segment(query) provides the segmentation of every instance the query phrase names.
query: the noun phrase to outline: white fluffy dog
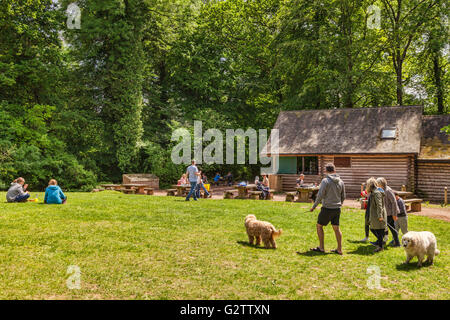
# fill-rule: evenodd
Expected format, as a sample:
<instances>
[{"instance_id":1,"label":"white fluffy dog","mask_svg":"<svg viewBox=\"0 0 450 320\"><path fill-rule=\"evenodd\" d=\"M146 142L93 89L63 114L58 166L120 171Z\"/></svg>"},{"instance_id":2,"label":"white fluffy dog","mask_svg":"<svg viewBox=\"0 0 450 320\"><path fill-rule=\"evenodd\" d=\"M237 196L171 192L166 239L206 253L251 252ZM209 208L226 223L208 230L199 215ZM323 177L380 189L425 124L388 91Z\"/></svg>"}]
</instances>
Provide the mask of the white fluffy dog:
<instances>
[{"instance_id":1,"label":"white fluffy dog","mask_svg":"<svg viewBox=\"0 0 450 320\"><path fill-rule=\"evenodd\" d=\"M403 235L402 240L402 244L405 250L406 254L406 259L405 264L409 263L409 262L413 257L417 256L418 260L418 267L422 266L425 255L427 256L426 262L433 264L434 256L439 254L439 250L437 248L437 242L435 237L433 233L427 231L419 232L411 231Z\"/></svg>"}]
</instances>

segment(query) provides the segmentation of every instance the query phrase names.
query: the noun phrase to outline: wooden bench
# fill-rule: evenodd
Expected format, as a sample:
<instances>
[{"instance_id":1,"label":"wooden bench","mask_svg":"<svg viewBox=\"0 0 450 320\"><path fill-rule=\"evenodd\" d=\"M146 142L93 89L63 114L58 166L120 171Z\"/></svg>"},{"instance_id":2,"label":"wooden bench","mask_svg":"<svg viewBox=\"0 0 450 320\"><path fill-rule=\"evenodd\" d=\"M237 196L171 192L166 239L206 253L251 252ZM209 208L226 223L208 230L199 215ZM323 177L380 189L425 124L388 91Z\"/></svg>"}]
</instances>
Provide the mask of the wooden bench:
<instances>
[{"instance_id":1,"label":"wooden bench","mask_svg":"<svg viewBox=\"0 0 450 320\"><path fill-rule=\"evenodd\" d=\"M259 199L259 198L262 193L262 191L251 191L247 192L249 193L249 198L255 200Z\"/></svg>"},{"instance_id":2,"label":"wooden bench","mask_svg":"<svg viewBox=\"0 0 450 320\"><path fill-rule=\"evenodd\" d=\"M136 192L136 190L135 189L127 188L122 188L119 190L123 193L128 194L135 194Z\"/></svg>"},{"instance_id":3,"label":"wooden bench","mask_svg":"<svg viewBox=\"0 0 450 320\"><path fill-rule=\"evenodd\" d=\"M270 189L269 192L269 193L266 200L273 200L273 195L275 191L274 189Z\"/></svg>"},{"instance_id":4,"label":"wooden bench","mask_svg":"<svg viewBox=\"0 0 450 320\"><path fill-rule=\"evenodd\" d=\"M226 190L224 193L224 199L234 199L236 193L237 194L238 194L238 190Z\"/></svg>"},{"instance_id":5,"label":"wooden bench","mask_svg":"<svg viewBox=\"0 0 450 320\"><path fill-rule=\"evenodd\" d=\"M144 191L146 195L154 195L154 188L150 188L148 187L143 189L145 190Z\"/></svg>"},{"instance_id":6,"label":"wooden bench","mask_svg":"<svg viewBox=\"0 0 450 320\"><path fill-rule=\"evenodd\" d=\"M290 202L294 202L295 200L296 192L287 192L286 195L286 200L284 201Z\"/></svg>"},{"instance_id":7,"label":"wooden bench","mask_svg":"<svg viewBox=\"0 0 450 320\"><path fill-rule=\"evenodd\" d=\"M406 199L405 201L404 199L405 205L411 205L411 212L421 212L421 204L423 200L421 199Z\"/></svg>"},{"instance_id":8,"label":"wooden bench","mask_svg":"<svg viewBox=\"0 0 450 320\"><path fill-rule=\"evenodd\" d=\"M175 194L177 191L177 189L167 189L167 196L175 196Z\"/></svg>"}]
</instances>

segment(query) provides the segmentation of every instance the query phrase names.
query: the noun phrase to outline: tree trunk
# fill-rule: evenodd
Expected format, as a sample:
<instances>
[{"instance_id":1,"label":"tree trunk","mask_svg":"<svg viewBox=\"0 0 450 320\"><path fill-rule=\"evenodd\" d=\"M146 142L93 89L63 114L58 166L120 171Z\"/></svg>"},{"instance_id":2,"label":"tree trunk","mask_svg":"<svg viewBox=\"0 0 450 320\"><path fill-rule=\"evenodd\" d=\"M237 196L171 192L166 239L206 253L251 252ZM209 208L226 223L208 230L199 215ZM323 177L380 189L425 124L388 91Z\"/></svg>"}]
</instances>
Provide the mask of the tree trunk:
<instances>
[{"instance_id":1,"label":"tree trunk","mask_svg":"<svg viewBox=\"0 0 450 320\"><path fill-rule=\"evenodd\" d=\"M402 72L402 64L403 62L399 56L397 58L397 63L396 74L397 78L396 82L397 94L397 103L399 106L403 105L403 91Z\"/></svg>"},{"instance_id":2,"label":"tree trunk","mask_svg":"<svg viewBox=\"0 0 450 320\"><path fill-rule=\"evenodd\" d=\"M441 69L439 63L439 52L435 52L433 55L433 74L434 82L436 90L436 94L438 111L439 114L444 114L444 98L443 100L444 93L444 89L442 84L441 75Z\"/></svg>"}]
</instances>

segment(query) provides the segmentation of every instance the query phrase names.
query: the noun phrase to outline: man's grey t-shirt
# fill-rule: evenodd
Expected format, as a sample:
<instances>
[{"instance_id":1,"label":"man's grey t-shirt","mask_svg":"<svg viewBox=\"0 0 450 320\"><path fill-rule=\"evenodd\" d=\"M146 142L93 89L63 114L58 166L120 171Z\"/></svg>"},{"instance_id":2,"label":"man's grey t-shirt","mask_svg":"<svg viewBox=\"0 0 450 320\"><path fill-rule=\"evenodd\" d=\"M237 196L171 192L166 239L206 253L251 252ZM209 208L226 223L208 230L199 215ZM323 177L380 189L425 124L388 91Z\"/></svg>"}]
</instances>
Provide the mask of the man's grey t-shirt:
<instances>
[{"instance_id":1,"label":"man's grey t-shirt","mask_svg":"<svg viewBox=\"0 0 450 320\"><path fill-rule=\"evenodd\" d=\"M197 182L197 176L198 175L194 174L198 172L198 168L194 165L192 165L187 168L188 178L190 182Z\"/></svg>"}]
</instances>

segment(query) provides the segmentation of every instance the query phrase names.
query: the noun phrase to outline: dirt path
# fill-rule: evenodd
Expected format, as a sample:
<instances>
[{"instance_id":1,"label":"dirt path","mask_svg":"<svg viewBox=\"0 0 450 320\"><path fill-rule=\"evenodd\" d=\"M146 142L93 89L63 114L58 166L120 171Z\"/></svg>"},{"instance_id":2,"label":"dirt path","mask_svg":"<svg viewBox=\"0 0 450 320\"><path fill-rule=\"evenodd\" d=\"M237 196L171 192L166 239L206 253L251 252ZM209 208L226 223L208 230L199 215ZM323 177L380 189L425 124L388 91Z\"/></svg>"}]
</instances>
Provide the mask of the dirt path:
<instances>
[{"instance_id":1,"label":"dirt path","mask_svg":"<svg viewBox=\"0 0 450 320\"><path fill-rule=\"evenodd\" d=\"M410 212L407 214L422 216L426 216L431 218L445 221L450 222L450 207L444 208L437 208L425 207L425 205L422 205L422 212ZM360 202L353 200L344 200L344 206L351 208L355 208L360 209ZM224 191L222 190L213 190L213 194L212 199L223 199L223 195ZM275 194L273 201L285 201L285 195L281 194ZM166 196L166 191L162 190L155 191L155 195L162 196Z\"/></svg>"}]
</instances>

